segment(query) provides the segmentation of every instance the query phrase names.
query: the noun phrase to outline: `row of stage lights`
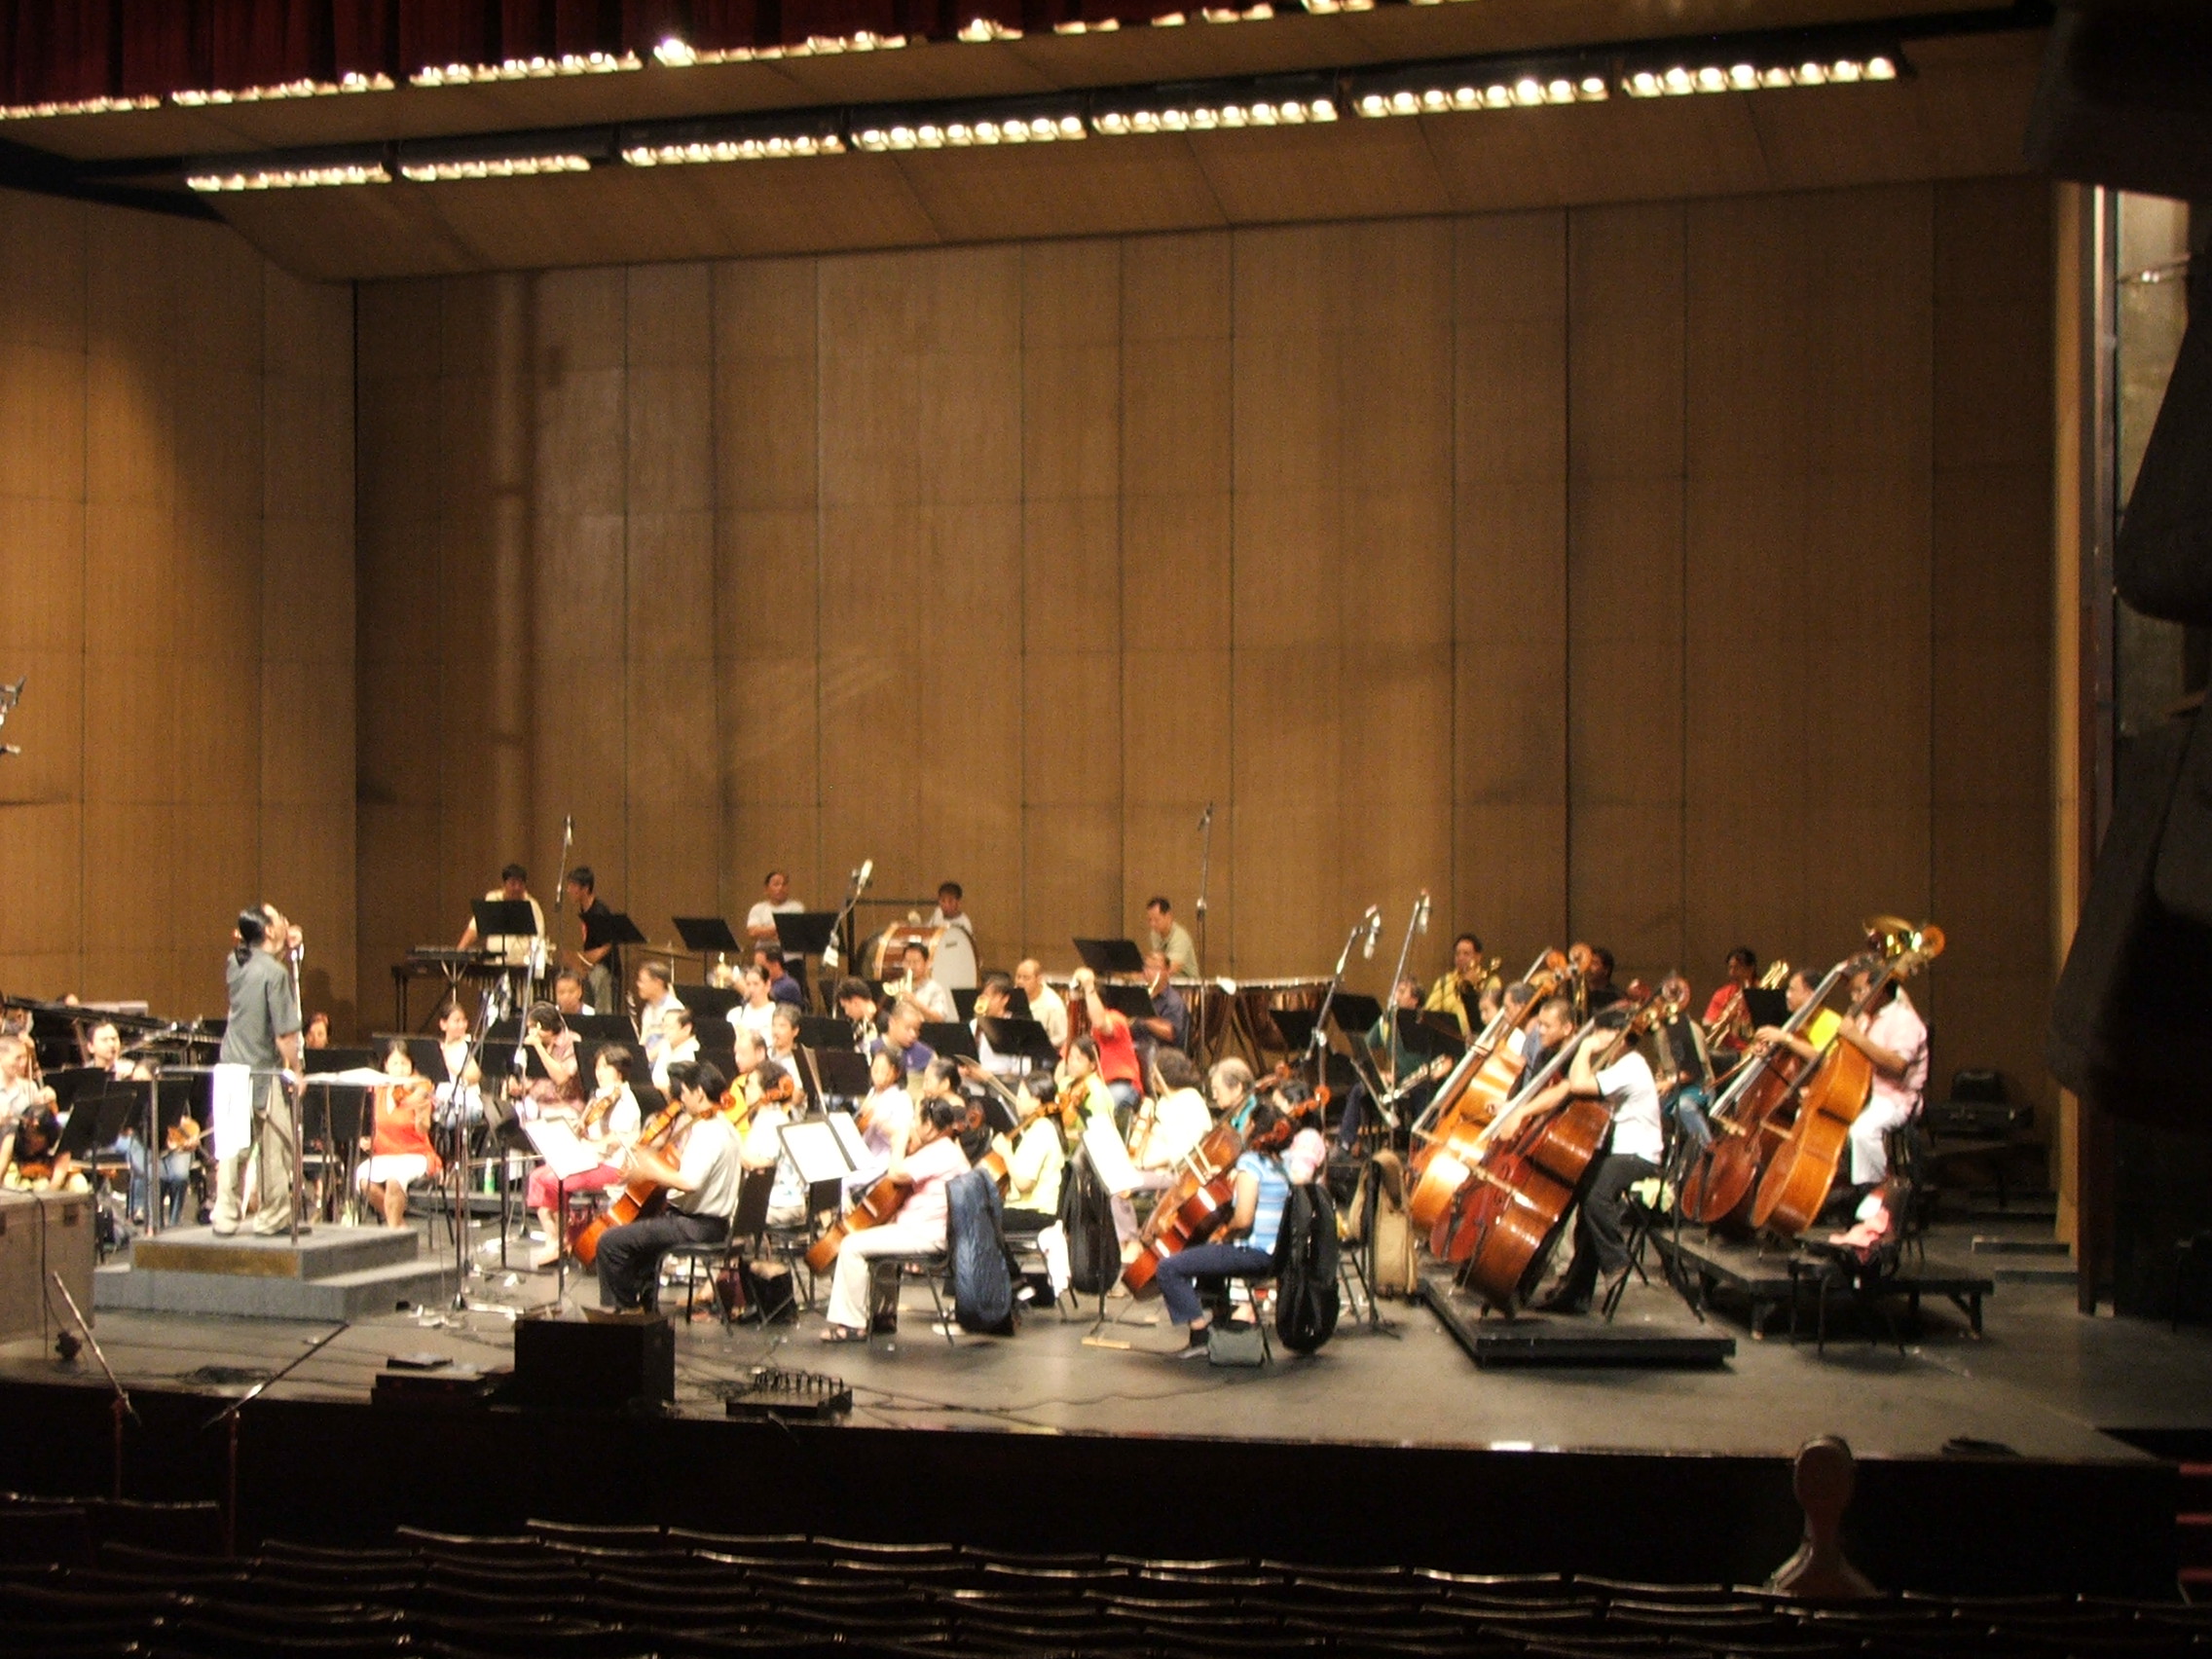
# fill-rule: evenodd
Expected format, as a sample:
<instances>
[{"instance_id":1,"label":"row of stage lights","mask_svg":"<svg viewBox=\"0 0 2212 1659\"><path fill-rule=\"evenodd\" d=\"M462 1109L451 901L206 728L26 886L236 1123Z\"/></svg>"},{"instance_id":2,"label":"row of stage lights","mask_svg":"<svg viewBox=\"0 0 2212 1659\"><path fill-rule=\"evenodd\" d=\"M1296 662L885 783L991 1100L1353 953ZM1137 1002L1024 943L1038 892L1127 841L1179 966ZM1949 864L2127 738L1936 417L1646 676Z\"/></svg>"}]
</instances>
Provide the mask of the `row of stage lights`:
<instances>
[{"instance_id":1,"label":"row of stage lights","mask_svg":"<svg viewBox=\"0 0 2212 1659\"><path fill-rule=\"evenodd\" d=\"M645 166L1028 145L1165 133L1203 133L1327 125L1346 116L1375 119L1588 104L1621 95L1638 99L1896 81L1910 67L1895 45L1819 55L1770 50L1704 63L1592 61L1540 65L1479 62L1411 66L1393 71L1309 75L1111 91L1083 95L945 105L765 114L485 138L447 139L201 160L188 166L187 184L195 191L217 193L329 186L500 178L579 172L614 163Z\"/></svg>"}]
</instances>

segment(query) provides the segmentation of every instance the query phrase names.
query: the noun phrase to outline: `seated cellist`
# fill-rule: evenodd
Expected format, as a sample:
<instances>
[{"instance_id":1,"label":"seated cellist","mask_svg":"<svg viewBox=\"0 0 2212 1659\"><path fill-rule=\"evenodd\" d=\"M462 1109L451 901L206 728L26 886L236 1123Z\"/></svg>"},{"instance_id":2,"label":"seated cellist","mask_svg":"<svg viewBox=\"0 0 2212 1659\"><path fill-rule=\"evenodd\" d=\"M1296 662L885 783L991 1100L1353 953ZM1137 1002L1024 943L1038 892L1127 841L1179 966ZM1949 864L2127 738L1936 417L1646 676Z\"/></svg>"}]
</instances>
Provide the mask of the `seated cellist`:
<instances>
[{"instance_id":1,"label":"seated cellist","mask_svg":"<svg viewBox=\"0 0 2212 1659\"><path fill-rule=\"evenodd\" d=\"M726 1238L742 1188L739 1136L720 1114L726 1086L720 1072L708 1061L680 1061L670 1071L670 1083L684 1115L659 1148L634 1143L622 1149L619 1159L626 1180L645 1178L667 1192L666 1209L607 1231L598 1243L597 1266L602 1306L616 1309L651 1309L657 1305L661 1258L676 1244L718 1243Z\"/></svg>"},{"instance_id":2,"label":"seated cellist","mask_svg":"<svg viewBox=\"0 0 2212 1659\"><path fill-rule=\"evenodd\" d=\"M826 1327L820 1340L831 1343L866 1341L869 1317L869 1261L880 1256L932 1253L945 1248L948 1208L946 1183L971 1167L957 1135L967 1117L964 1104L942 1096L927 1099L917 1109L910 1143L903 1159L894 1162L887 1176L904 1175L915 1184L895 1216L887 1223L848 1234L838 1248Z\"/></svg>"},{"instance_id":3,"label":"seated cellist","mask_svg":"<svg viewBox=\"0 0 2212 1659\"><path fill-rule=\"evenodd\" d=\"M1234 1166L1231 1215L1210 1239L1161 1259L1156 1275L1171 1322L1189 1327L1186 1345L1174 1357L1189 1358L1205 1354L1210 1318L1204 1309L1194 1281L1207 1275L1263 1276L1272 1273L1274 1245L1291 1185L1278 1151L1289 1139L1291 1124L1269 1100L1255 1098L1246 1117L1246 1148Z\"/></svg>"}]
</instances>

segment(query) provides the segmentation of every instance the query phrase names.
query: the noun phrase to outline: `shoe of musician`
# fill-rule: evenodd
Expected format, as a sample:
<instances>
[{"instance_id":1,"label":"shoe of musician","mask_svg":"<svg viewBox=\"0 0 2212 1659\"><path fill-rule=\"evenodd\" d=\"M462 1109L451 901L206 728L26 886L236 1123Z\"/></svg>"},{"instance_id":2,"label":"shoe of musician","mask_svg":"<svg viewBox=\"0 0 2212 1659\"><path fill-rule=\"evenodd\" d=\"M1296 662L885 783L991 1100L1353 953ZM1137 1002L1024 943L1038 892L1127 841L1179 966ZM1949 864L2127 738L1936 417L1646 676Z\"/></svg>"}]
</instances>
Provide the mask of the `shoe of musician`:
<instances>
[{"instance_id":1,"label":"shoe of musician","mask_svg":"<svg viewBox=\"0 0 2212 1659\"><path fill-rule=\"evenodd\" d=\"M1169 1357L1178 1360L1187 1360L1205 1357L1209 1351L1210 1326L1191 1329L1185 1346L1172 1352Z\"/></svg>"},{"instance_id":2,"label":"shoe of musician","mask_svg":"<svg viewBox=\"0 0 2212 1659\"><path fill-rule=\"evenodd\" d=\"M1589 1309L1589 1300L1561 1292L1555 1293L1531 1305L1531 1311L1564 1315L1585 1315Z\"/></svg>"},{"instance_id":3,"label":"shoe of musician","mask_svg":"<svg viewBox=\"0 0 2212 1659\"><path fill-rule=\"evenodd\" d=\"M530 1260L530 1266L535 1271L546 1271L555 1268L561 1259L562 1251L558 1245L546 1247L533 1251Z\"/></svg>"}]
</instances>

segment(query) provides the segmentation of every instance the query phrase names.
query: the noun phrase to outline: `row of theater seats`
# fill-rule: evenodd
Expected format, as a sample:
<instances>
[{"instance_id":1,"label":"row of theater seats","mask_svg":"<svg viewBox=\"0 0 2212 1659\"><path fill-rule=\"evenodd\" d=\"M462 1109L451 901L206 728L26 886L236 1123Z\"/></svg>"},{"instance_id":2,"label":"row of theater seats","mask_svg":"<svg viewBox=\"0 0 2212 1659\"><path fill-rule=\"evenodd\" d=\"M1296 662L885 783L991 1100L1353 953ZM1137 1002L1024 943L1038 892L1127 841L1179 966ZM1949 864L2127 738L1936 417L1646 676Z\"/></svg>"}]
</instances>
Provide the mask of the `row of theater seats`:
<instances>
[{"instance_id":1,"label":"row of theater seats","mask_svg":"<svg viewBox=\"0 0 2212 1659\"><path fill-rule=\"evenodd\" d=\"M1719 1586L1651 1585L1566 1575L1501 1576L1236 1559L1202 1561L1058 1555L543 1523L517 1536L459 1536L401 1529L390 1548L348 1549L268 1543L252 1558L233 1559L102 1540L93 1565L37 1562L20 1550L0 1567L0 1652L68 1659L176 1655L178 1659L369 1659L417 1654L461 1659L603 1659L724 1655L921 1659L1031 1654L1233 1659L1290 1653L1650 1659L1908 1656L2212 1655L2212 1607L2041 1596L1999 1601L1912 1597L1820 1606Z\"/></svg>"}]
</instances>

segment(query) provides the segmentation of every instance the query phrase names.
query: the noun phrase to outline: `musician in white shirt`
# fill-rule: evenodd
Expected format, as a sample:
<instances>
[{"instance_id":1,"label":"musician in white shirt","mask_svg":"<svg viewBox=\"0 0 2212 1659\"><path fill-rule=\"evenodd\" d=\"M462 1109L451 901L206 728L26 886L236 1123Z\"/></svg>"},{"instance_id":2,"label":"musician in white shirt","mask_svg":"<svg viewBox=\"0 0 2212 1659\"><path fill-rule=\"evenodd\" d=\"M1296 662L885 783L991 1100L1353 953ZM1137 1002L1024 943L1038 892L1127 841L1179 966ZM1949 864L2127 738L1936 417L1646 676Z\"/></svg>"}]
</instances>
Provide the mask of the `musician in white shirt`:
<instances>
[{"instance_id":1,"label":"musician in white shirt","mask_svg":"<svg viewBox=\"0 0 2212 1659\"><path fill-rule=\"evenodd\" d=\"M928 948L918 940L910 940L904 947L903 959L908 982L905 994L915 1002L929 1020L940 1023L954 1023L958 1017L956 1005L948 989L933 976Z\"/></svg>"},{"instance_id":2,"label":"musician in white shirt","mask_svg":"<svg viewBox=\"0 0 2212 1659\"><path fill-rule=\"evenodd\" d=\"M637 1020L641 1041L648 1060L657 1058L665 1037L664 1023L668 1014L684 1006L673 991L668 969L657 961L645 961L639 965L634 977L634 986L638 1009Z\"/></svg>"},{"instance_id":3,"label":"musician in white shirt","mask_svg":"<svg viewBox=\"0 0 2212 1659\"><path fill-rule=\"evenodd\" d=\"M745 929L753 940L767 942L778 942L779 936L775 919L777 915L804 912L804 903L791 895L789 877L784 870L769 871L763 886L764 897L750 908Z\"/></svg>"},{"instance_id":4,"label":"musician in white shirt","mask_svg":"<svg viewBox=\"0 0 2212 1659\"><path fill-rule=\"evenodd\" d=\"M933 977L947 989L974 989L978 983L977 954L973 922L964 909L964 893L959 883L946 881L939 888L938 904L929 925L943 929L937 945Z\"/></svg>"},{"instance_id":5,"label":"musician in white shirt","mask_svg":"<svg viewBox=\"0 0 2212 1659\"><path fill-rule=\"evenodd\" d=\"M772 1014L778 1004L772 1000L767 974L758 964L749 964L739 972L738 986L743 1000L729 1010L726 1017L733 1028L751 1030L759 1036L764 1046L772 1040Z\"/></svg>"},{"instance_id":6,"label":"musician in white shirt","mask_svg":"<svg viewBox=\"0 0 2212 1659\"><path fill-rule=\"evenodd\" d=\"M1016 987L1022 990L1027 1000L1031 1018L1044 1025L1049 1038L1055 1049L1065 1050L1068 1041L1069 1023L1067 1008L1062 998L1046 983L1041 964L1034 959L1025 959L1017 965L1014 977Z\"/></svg>"},{"instance_id":7,"label":"musician in white shirt","mask_svg":"<svg viewBox=\"0 0 2212 1659\"><path fill-rule=\"evenodd\" d=\"M1623 1199L1630 1187L1656 1174L1663 1156L1661 1110L1655 1079L1642 1053L1636 1047L1602 1071L1595 1066L1599 1051L1612 1045L1613 1033L1601 1028L1579 1045L1569 1062L1566 1081L1544 1089L1530 1101L1538 1110L1575 1097L1604 1099L1612 1117L1609 1143L1590 1180L1576 1214L1573 1256L1557 1288L1535 1306L1539 1310L1574 1314L1585 1312L1602 1276L1607 1284L1630 1270L1623 1226Z\"/></svg>"},{"instance_id":8,"label":"musician in white shirt","mask_svg":"<svg viewBox=\"0 0 2212 1659\"><path fill-rule=\"evenodd\" d=\"M493 936L480 940L473 914L461 933L457 948L467 950L479 945L495 960L509 966L528 966L539 938L545 934L544 914L538 901L528 892L526 870L518 864L509 864L500 872L501 886L484 894L485 902L528 902L534 920L534 935Z\"/></svg>"},{"instance_id":9,"label":"musician in white shirt","mask_svg":"<svg viewBox=\"0 0 2212 1659\"><path fill-rule=\"evenodd\" d=\"M666 1094L673 1066L699 1058L700 1047L690 1011L680 1005L668 1013L663 1021L665 1040L653 1059L651 1073L654 1087Z\"/></svg>"}]
</instances>

